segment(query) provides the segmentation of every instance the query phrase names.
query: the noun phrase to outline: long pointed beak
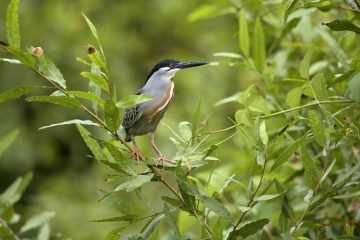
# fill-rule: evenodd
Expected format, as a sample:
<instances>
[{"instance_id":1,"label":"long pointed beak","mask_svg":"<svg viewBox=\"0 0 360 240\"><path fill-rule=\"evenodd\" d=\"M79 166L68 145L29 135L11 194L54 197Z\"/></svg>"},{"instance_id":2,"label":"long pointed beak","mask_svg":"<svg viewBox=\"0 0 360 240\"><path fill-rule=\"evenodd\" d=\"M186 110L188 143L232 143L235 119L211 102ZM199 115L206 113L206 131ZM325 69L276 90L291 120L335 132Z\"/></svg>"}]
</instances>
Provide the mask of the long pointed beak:
<instances>
[{"instance_id":1,"label":"long pointed beak","mask_svg":"<svg viewBox=\"0 0 360 240\"><path fill-rule=\"evenodd\" d=\"M209 63L205 62L181 62L176 64L175 64L174 68L181 69L193 67L204 65Z\"/></svg>"}]
</instances>

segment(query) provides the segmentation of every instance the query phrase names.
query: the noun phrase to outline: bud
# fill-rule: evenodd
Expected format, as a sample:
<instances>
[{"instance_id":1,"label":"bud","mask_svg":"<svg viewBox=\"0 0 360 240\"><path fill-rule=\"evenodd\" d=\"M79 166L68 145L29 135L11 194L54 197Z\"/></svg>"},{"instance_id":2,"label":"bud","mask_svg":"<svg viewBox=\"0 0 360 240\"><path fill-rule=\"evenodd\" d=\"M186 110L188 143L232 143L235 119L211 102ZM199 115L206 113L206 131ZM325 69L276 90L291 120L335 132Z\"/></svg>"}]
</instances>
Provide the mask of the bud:
<instances>
[{"instance_id":1,"label":"bud","mask_svg":"<svg viewBox=\"0 0 360 240\"><path fill-rule=\"evenodd\" d=\"M88 47L88 54L90 54L94 53L96 49L93 47Z\"/></svg>"},{"instance_id":2,"label":"bud","mask_svg":"<svg viewBox=\"0 0 360 240\"><path fill-rule=\"evenodd\" d=\"M40 47L37 47L33 48L31 53L32 53L33 56L38 57L42 55L43 53L43 49Z\"/></svg>"}]
</instances>

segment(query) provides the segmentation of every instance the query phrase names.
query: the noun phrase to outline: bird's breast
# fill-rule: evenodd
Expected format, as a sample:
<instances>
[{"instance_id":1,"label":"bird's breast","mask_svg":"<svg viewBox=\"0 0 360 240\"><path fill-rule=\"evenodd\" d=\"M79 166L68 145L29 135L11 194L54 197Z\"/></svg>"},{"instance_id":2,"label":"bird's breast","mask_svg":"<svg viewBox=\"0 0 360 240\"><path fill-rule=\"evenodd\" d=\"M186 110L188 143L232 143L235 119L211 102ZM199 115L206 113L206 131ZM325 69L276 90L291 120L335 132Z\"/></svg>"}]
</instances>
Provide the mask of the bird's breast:
<instances>
[{"instance_id":1,"label":"bird's breast","mask_svg":"<svg viewBox=\"0 0 360 240\"><path fill-rule=\"evenodd\" d=\"M151 119L155 118L156 115L161 115L161 118L167 108L171 103L172 100L174 96L174 84L173 80L171 80L166 90L162 93L157 93L157 98L159 99L153 99L155 100L154 105L150 110L149 112L150 114L149 115Z\"/></svg>"}]
</instances>

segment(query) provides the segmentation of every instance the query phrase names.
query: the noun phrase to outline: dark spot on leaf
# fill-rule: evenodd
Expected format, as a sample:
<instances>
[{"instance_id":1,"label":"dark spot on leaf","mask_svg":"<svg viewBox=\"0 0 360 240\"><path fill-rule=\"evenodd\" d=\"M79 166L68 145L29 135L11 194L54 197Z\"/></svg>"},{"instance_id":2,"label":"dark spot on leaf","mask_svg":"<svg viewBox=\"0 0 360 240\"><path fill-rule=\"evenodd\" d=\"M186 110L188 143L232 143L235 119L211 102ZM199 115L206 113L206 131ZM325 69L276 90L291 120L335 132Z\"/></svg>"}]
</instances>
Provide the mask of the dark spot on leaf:
<instances>
[{"instance_id":1,"label":"dark spot on leaf","mask_svg":"<svg viewBox=\"0 0 360 240\"><path fill-rule=\"evenodd\" d=\"M97 50L93 47L89 47L88 50L88 54L91 54L95 52Z\"/></svg>"}]
</instances>

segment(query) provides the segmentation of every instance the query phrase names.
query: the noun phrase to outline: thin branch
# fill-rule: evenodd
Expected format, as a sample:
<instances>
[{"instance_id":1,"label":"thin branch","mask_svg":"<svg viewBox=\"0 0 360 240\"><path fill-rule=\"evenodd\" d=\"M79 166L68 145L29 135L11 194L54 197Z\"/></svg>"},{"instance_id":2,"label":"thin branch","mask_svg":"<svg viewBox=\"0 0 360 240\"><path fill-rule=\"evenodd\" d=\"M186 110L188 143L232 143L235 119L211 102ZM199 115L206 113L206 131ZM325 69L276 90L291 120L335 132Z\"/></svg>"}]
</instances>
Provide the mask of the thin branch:
<instances>
[{"instance_id":1,"label":"thin branch","mask_svg":"<svg viewBox=\"0 0 360 240\"><path fill-rule=\"evenodd\" d=\"M300 106L288 109L273 113L268 115L260 116L260 119L265 119L280 115L282 115L286 113L314 106L322 104L333 104L337 103L348 104L354 103L354 101L352 100L325 100L323 101L314 101L310 103ZM199 134L196 136L194 137L199 137L205 135L215 134L224 132L235 128L239 126L244 125L243 123L238 123L223 129L212 131L207 132Z\"/></svg>"},{"instance_id":2,"label":"thin branch","mask_svg":"<svg viewBox=\"0 0 360 240\"><path fill-rule=\"evenodd\" d=\"M6 229L7 229L10 234L17 240L21 240L20 239L12 230L5 221L1 218L0 219L0 225L1 225Z\"/></svg>"},{"instance_id":3,"label":"thin branch","mask_svg":"<svg viewBox=\"0 0 360 240\"><path fill-rule=\"evenodd\" d=\"M265 160L261 175L260 181L255 191L251 197L247 205L247 209L248 208L253 204L255 197L259 190L262 184L265 173L266 165L267 161L267 157L265 155ZM242 221L245 216L248 212L249 211L244 211L241 216L237 223L234 225L233 230L234 231Z\"/></svg>"}]
</instances>

